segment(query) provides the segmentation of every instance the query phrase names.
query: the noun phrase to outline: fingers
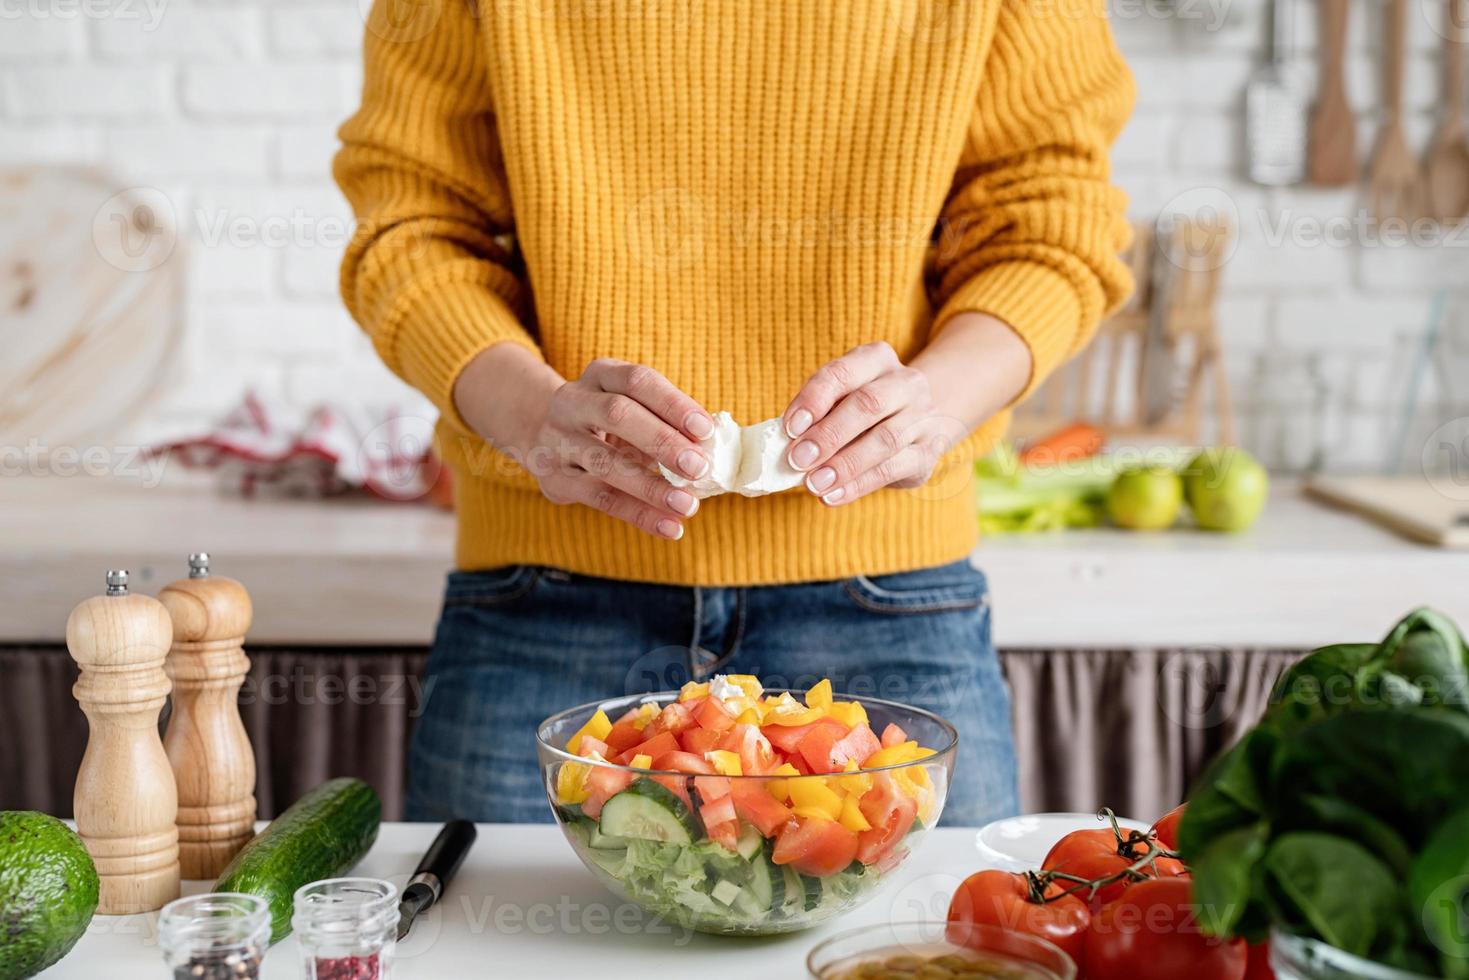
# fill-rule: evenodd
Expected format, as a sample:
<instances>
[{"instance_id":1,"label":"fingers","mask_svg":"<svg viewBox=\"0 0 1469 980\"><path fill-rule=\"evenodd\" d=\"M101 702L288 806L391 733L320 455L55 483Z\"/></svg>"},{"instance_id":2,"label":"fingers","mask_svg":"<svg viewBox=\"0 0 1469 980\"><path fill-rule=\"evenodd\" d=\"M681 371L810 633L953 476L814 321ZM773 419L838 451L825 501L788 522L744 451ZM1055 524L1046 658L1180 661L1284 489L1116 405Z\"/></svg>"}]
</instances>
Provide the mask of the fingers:
<instances>
[{"instance_id":1,"label":"fingers","mask_svg":"<svg viewBox=\"0 0 1469 980\"><path fill-rule=\"evenodd\" d=\"M797 470L814 470L865 433L872 431L890 445L889 456L897 452L904 443L892 426L883 423L909 407L925 412L929 409L927 390L923 377L916 369L899 366L846 395L798 441L789 450L788 461Z\"/></svg>"},{"instance_id":2,"label":"fingers","mask_svg":"<svg viewBox=\"0 0 1469 980\"><path fill-rule=\"evenodd\" d=\"M824 418L834 405L850 393L900 365L900 361L892 347L884 341L858 347L818 369L796 395L783 417L783 425L788 435L794 439L804 434L814 424Z\"/></svg>"},{"instance_id":3,"label":"fingers","mask_svg":"<svg viewBox=\"0 0 1469 980\"><path fill-rule=\"evenodd\" d=\"M695 442L708 438L714 431L713 419L696 401L684 393L658 371L648 366L609 359L599 359L589 366L586 375L606 392L625 396L640 404L664 422Z\"/></svg>"},{"instance_id":4,"label":"fingers","mask_svg":"<svg viewBox=\"0 0 1469 980\"><path fill-rule=\"evenodd\" d=\"M688 518L698 511L698 499L684 489L676 488L651 467L648 457L633 449L611 445L589 436L574 438L566 458L573 468L588 478L603 482L656 509L671 512L670 516Z\"/></svg>"},{"instance_id":5,"label":"fingers","mask_svg":"<svg viewBox=\"0 0 1469 980\"><path fill-rule=\"evenodd\" d=\"M877 464L845 482L836 484L821 496L824 503L834 507L850 503L879 489L890 486L917 486L926 481L937 462L937 453L928 441L919 441L909 445L895 455L883 458Z\"/></svg>"},{"instance_id":6,"label":"fingers","mask_svg":"<svg viewBox=\"0 0 1469 980\"><path fill-rule=\"evenodd\" d=\"M835 488L850 484L863 474L900 453L915 441L916 434L914 427L922 418L921 413L904 411L879 423L846 445L807 475L805 482L807 489L819 496L824 496Z\"/></svg>"},{"instance_id":7,"label":"fingers","mask_svg":"<svg viewBox=\"0 0 1469 980\"><path fill-rule=\"evenodd\" d=\"M626 492L586 474L575 474L568 471L543 479L541 485L544 493L552 502L560 504L580 503L600 511L617 520L623 521L650 535L669 540L678 540L683 536L684 528L678 514L650 505Z\"/></svg>"},{"instance_id":8,"label":"fingers","mask_svg":"<svg viewBox=\"0 0 1469 980\"><path fill-rule=\"evenodd\" d=\"M681 430L669 424L643 404L626 394L579 388L552 406L552 424L563 431L580 432L602 432L639 450L653 460L690 479L698 478L706 472L710 464L707 454Z\"/></svg>"}]
</instances>

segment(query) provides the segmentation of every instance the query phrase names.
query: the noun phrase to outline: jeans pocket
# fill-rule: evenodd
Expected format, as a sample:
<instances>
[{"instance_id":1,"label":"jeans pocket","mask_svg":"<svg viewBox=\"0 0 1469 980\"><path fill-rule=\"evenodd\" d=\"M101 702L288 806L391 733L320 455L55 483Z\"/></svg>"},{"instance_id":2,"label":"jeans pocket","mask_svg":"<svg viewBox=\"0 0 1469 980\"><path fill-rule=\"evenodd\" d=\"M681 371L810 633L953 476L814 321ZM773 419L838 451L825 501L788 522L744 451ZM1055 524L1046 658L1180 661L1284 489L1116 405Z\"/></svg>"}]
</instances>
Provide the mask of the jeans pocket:
<instances>
[{"instance_id":1,"label":"jeans pocket","mask_svg":"<svg viewBox=\"0 0 1469 980\"><path fill-rule=\"evenodd\" d=\"M533 565L511 565L487 570L467 572L458 570L449 574L443 605L445 609L504 606L527 597L535 589L541 578L543 570Z\"/></svg>"},{"instance_id":2,"label":"jeans pocket","mask_svg":"<svg viewBox=\"0 0 1469 980\"><path fill-rule=\"evenodd\" d=\"M988 605L989 592L985 575L965 560L947 565L907 572L876 576L856 576L843 582L843 591L855 605L870 612L892 615L914 615L979 609Z\"/></svg>"}]
</instances>

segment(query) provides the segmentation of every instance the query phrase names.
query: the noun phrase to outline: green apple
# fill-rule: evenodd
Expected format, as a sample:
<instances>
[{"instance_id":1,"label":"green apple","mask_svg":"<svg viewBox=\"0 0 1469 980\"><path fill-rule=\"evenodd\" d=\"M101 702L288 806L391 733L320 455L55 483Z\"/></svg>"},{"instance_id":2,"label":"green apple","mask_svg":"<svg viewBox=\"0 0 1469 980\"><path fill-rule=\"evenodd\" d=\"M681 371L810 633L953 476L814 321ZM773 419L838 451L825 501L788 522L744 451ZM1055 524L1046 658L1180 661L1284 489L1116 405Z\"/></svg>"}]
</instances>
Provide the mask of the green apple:
<instances>
[{"instance_id":1,"label":"green apple","mask_svg":"<svg viewBox=\"0 0 1469 980\"><path fill-rule=\"evenodd\" d=\"M1174 524L1181 508L1184 490L1181 479L1173 469L1160 466L1128 468L1118 475L1109 489L1106 500L1107 511L1112 521L1119 526L1137 530L1156 530L1169 527Z\"/></svg>"},{"instance_id":2,"label":"green apple","mask_svg":"<svg viewBox=\"0 0 1469 980\"><path fill-rule=\"evenodd\" d=\"M1200 527L1210 530L1227 531L1241 531L1251 526L1262 510L1268 497L1269 481L1265 468L1244 450L1233 447L1212 447L1199 453L1184 470L1184 482L1186 498Z\"/></svg>"}]
</instances>

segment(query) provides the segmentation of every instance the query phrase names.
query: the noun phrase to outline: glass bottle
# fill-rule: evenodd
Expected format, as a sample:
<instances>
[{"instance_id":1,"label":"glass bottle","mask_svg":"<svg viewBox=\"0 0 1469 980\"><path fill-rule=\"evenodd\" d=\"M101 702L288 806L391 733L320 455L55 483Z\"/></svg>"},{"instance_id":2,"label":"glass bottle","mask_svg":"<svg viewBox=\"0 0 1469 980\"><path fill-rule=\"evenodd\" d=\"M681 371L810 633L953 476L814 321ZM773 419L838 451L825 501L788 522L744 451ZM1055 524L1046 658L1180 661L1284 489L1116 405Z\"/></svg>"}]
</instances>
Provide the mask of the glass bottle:
<instances>
[{"instance_id":1,"label":"glass bottle","mask_svg":"<svg viewBox=\"0 0 1469 980\"><path fill-rule=\"evenodd\" d=\"M396 930L399 918L397 886L384 880L365 878L337 878L318 881L304 886L295 892L293 924L302 957L302 976L307 980L384 980L388 978L396 944Z\"/></svg>"},{"instance_id":2,"label":"glass bottle","mask_svg":"<svg viewBox=\"0 0 1469 980\"><path fill-rule=\"evenodd\" d=\"M159 921L159 941L165 960L176 980L257 980L265 952L269 946L272 927L269 905L259 896L235 893L207 893L178 899L163 907Z\"/></svg>"}]
</instances>

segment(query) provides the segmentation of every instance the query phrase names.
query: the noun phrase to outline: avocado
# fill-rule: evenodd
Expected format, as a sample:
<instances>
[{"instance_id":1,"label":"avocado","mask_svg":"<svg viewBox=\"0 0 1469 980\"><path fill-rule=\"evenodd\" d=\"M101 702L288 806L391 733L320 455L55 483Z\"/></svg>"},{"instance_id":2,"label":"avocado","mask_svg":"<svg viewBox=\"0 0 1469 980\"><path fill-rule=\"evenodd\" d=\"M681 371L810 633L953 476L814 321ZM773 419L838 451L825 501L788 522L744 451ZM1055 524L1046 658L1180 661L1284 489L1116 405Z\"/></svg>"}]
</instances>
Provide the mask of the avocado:
<instances>
[{"instance_id":1,"label":"avocado","mask_svg":"<svg viewBox=\"0 0 1469 980\"><path fill-rule=\"evenodd\" d=\"M100 879L80 837L57 818L34 811L0 811L0 980L21 980L35 975L65 957L86 930L98 905Z\"/></svg>"}]
</instances>

